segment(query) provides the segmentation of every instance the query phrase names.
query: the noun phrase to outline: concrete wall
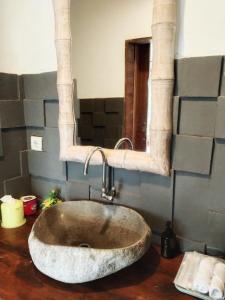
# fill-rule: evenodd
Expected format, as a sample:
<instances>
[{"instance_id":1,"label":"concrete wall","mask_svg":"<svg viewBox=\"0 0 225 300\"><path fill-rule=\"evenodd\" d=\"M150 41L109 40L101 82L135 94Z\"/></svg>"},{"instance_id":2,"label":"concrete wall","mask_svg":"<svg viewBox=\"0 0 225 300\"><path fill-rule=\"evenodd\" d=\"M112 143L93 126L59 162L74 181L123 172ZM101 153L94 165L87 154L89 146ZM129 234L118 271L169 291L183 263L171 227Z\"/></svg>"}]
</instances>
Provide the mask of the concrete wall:
<instances>
[{"instance_id":1,"label":"concrete wall","mask_svg":"<svg viewBox=\"0 0 225 300\"><path fill-rule=\"evenodd\" d=\"M115 203L122 204L134 208L144 215L154 232L154 238L157 240L166 220L173 220L183 249L194 249L202 251L206 248L210 252L223 251L225 247L225 237L224 233L225 213L224 199L225 189L225 170L224 166L225 156L225 77L223 71L224 58L221 56L181 59L176 62L176 82L174 102L173 130L172 169L172 176L168 178L148 173L127 171L120 169L115 170L116 185L118 193ZM101 185L101 167L91 167L88 177L83 175L83 164L71 162L65 163L58 161L59 142L57 124L57 116L58 104L55 96L54 73L40 75L24 76L25 98L29 92L29 98L25 103L25 112L29 111L30 117L27 132L28 146L31 135L39 135L44 137L44 152L29 151L28 158L32 192L44 197L52 187L61 188L61 194L66 200L99 198ZM43 90L49 90L48 94L43 95ZM50 85L45 86L48 77Z\"/></svg>"},{"instance_id":2,"label":"concrete wall","mask_svg":"<svg viewBox=\"0 0 225 300\"><path fill-rule=\"evenodd\" d=\"M52 4L52 0L0 0L0 38L1 42L0 53L0 72L21 74L28 73L36 73L57 70L54 40L54 22Z\"/></svg>"},{"instance_id":3,"label":"concrete wall","mask_svg":"<svg viewBox=\"0 0 225 300\"><path fill-rule=\"evenodd\" d=\"M178 58L203 56L218 55L225 54L225 40L221 37L225 32L225 19L223 13L225 9L225 2L222 0L217 0L213 1L209 0L177 0L178 5L177 14L178 17L176 57Z\"/></svg>"}]
</instances>

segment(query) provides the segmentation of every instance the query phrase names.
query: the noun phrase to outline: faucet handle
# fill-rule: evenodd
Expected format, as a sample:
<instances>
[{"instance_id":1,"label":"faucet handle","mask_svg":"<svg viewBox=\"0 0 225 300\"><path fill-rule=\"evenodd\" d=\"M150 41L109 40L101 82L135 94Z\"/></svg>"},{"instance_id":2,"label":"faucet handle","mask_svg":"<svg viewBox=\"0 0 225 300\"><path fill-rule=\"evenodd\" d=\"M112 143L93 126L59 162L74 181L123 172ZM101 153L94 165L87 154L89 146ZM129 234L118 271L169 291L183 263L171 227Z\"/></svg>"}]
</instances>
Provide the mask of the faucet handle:
<instances>
[{"instance_id":1,"label":"faucet handle","mask_svg":"<svg viewBox=\"0 0 225 300\"><path fill-rule=\"evenodd\" d=\"M116 195L116 190L114 186L113 186L110 191L107 192L105 188L102 188L102 192L101 196L102 198L107 200L109 201L113 201Z\"/></svg>"},{"instance_id":2,"label":"faucet handle","mask_svg":"<svg viewBox=\"0 0 225 300\"><path fill-rule=\"evenodd\" d=\"M114 199L115 197L117 193L116 194L116 190L115 186L112 186L110 192L111 195Z\"/></svg>"}]
</instances>

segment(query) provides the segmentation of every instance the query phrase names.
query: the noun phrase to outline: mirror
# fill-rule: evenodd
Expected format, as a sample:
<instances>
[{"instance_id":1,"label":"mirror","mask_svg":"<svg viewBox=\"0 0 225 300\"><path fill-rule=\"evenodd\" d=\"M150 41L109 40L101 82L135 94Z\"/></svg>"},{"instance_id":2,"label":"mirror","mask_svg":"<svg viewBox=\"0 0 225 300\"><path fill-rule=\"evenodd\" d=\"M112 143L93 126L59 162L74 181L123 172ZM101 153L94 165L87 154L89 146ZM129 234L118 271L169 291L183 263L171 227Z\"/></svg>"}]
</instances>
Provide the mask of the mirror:
<instances>
[{"instance_id":1,"label":"mirror","mask_svg":"<svg viewBox=\"0 0 225 300\"><path fill-rule=\"evenodd\" d=\"M104 151L108 165L114 167L147 172L151 172L166 176L170 175L170 150L172 131L172 103L174 80L174 52L176 25L176 0L153 0L153 8L152 25L151 27L153 44L154 48L152 60L150 92L152 100L148 102L150 108L151 118L147 118L147 144L150 150L149 152L145 152L130 150L111 149L105 148L101 150ZM66 0L53 0L55 23L55 40L57 60L57 88L59 100L59 115L58 119L60 142L60 159L64 161L70 161L85 162L90 152L94 150L93 146L85 146L79 145L76 138L78 130L78 116L75 112L77 108L78 101L74 97L75 86L72 77L72 61L73 54L71 28L70 20L71 16L70 1ZM102 164L102 158L99 152L92 158L92 164ZM109 41L109 49L114 49L113 44L114 25L110 32ZM90 65L94 62L91 56L85 57ZM86 47L90 47L91 34L87 39ZM111 87L113 82L107 76L106 80L110 83L107 87ZM106 19L113 11L109 10L104 19ZM101 32L94 28L92 34ZM102 87L105 88L104 82L99 80ZM124 18L126 17L127 9L127 5L124 14ZM96 6L92 12L101 8ZM140 23L135 21L135 28ZM77 57L80 61L82 52ZM137 9L141 7L139 0ZM115 75L119 76L118 68ZM101 72L96 73L97 79ZM92 24L87 28L93 28ZM78 1L79 5L84 2ZM100 5L102 0L98 0ZM117 52L115 57L119 57Z\"/></svg>"},{"instance_id":2,"label":"mirror","mask_svg":"<svg viewBox=\"0 0 225 300\"><path fill-rule=\"evenodd\" d=\"M148 110L150 99L148 91L148 87L151 53L151 22L152 0L147 0L72 0L70 9L72 44L72 75L77 81L77 96L80 102L80 111L77 117L78 131L78 144L83 145L99 146L113 149L120 138L129 137L133 143L135 151L146 151L146 131L149 115ZM128 147L125 143L123 146Z\"/></svg>"}]
</instances>

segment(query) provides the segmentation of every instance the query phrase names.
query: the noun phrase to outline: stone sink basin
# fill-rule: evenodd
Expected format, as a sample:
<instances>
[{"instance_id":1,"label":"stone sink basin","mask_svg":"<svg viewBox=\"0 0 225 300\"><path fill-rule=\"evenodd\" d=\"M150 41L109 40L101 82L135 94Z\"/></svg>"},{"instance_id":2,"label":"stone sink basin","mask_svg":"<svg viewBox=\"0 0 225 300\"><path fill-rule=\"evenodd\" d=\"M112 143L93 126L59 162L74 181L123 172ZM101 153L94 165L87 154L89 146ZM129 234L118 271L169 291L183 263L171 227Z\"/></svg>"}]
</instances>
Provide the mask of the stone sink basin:
<instances>
[{"instance_id":1,"label":"stone sink basin","mask_svg":"<svg viewBox=\"0 0 225 300\"><path fill-rule=\"evenodd\" d=\"M35 266L43 273L52 278L67 283L78 283L90 281L106 276L130 265L142 257L144 253L148 250L150 243L151 231L142 216L133 210L122 206L103 204L97 202L81 200L82 201L69 201L52 207L42 212L33 225L28 241L30 253Z\"/></svg>"}]
</instances>

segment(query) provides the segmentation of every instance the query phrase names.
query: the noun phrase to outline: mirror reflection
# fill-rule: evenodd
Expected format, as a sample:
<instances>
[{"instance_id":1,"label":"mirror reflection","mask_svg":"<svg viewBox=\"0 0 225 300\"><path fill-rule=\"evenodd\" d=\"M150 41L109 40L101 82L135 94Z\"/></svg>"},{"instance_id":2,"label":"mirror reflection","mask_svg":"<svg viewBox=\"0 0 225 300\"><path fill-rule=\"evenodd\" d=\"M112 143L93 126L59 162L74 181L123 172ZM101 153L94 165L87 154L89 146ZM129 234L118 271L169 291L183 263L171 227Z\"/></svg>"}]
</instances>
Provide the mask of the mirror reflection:
<instances>
[{"instance_id":1,"label":"mirror reflection","mask_svg":"<svg viewBox=\"0 0 225 300\"><path fill-rule=\"evenodd\" d=\"M146 129L149 118L150 94L148 91L151 55L151 21L152 1L148 0L72 0L71 5L72 56L72 64L73 76L77 82L77 95L80 102L80 112L78 118L78 137L81 145L91 145L109 148L114 148L120 138L127 137L132 141L135 150L146 151ZM120 144L120 148L131 148L128 142Z\"/></svg>"}]
</instances>

